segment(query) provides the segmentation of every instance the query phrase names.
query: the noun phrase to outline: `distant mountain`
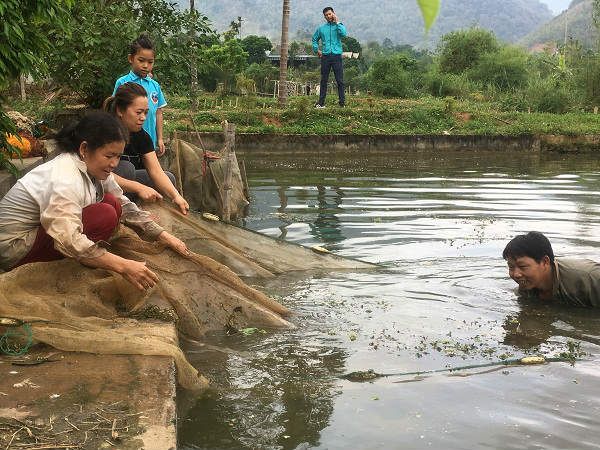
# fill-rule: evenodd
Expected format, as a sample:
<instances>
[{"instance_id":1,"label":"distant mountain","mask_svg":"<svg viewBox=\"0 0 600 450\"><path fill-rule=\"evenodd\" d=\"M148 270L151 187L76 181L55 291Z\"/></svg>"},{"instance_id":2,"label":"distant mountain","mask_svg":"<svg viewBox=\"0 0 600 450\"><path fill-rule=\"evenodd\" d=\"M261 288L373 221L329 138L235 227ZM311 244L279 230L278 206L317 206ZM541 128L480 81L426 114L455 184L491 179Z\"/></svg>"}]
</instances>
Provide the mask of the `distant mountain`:
<instances>
[{"instance_id":1,"label":"distant mountain","mask_svg":"<svg viewBox=\"0 0 600 450\"><path fill-rule=\"evenodd\" d=\"M415 0L347 0L339 1L291 0L290 33L292 37L298 32L312 32L323 22L322 7L329 5L333 6L339 18L347 27L349 35L361 41L376 40L381 42L387 37L394 43L425 47L433 47L442 35L454 30L477 25L493 31L503 41L513 43L553 17L547 5L537 0L442 0L441 10L437 21L426 38L424 34L423 20ZM209 17L219 32L227 29L231 21L237 20L238 16L242 16L242 36L253 34L266 35L275 41L279 40L281 29L282 0L246 0L206 1L200 2L196 1L196 8ZM190 6L188 0L178 0L179 4L184 10Z\"/></svg>"},{"instance_id":2,"label":"distant mountain","mask_svg":"<svg viewBox=\"0 0 600 450\"><path fill-rule=\"evenodd\" d=\"M541 26L524 37L519 43L528 48L532 48L539 44L544 44L549 42L556 43L560 43L564 42L565 32L565 23L567 26L567 36L579 41L585 47L590 48L596 44L598 37L598 33L592 21L592 12L593 0L573 0L570 5L569 9L557 16L549 22Z\"/></svg>"}]
</instances>

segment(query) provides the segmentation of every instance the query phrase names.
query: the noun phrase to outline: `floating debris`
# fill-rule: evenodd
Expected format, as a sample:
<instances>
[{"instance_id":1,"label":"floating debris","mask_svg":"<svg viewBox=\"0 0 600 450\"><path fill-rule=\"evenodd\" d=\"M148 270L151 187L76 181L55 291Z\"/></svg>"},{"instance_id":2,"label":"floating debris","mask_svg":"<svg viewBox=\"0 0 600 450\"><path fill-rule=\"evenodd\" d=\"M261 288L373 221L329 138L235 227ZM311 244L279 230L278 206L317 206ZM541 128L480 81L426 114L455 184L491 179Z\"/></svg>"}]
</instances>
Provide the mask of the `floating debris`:
<instances>
[{"instance_id":1,"label":"floating debris","mask_svg":"<svg viewBox=\"0 0 600 450\"><path fill-rule=\"evenodd\" d=\"M216 221L214 222L220 221L220 218L217 216L213 214L209 213L203 213L202 216L205 219L211 221Z\"/></svg>"},{"instance_id":2,"label":"floating debris","mask_svg":"<svg viewBox=\"0 0 600 450\"><path fill-rule=\"evenodd\" d=\"M529 365L542 364L546 362L546 358L539 356L531 356L527 357L521 358L520 362L523 364Z\"/></svg>"},{"instance_id":3,"label":"floating debris","mask_svg":"<svg viewBox=\"0 0 600 450\"><path fill-rule=\"evenodd\" d=\"M375 372L371 369L370 369L366 371L357 371L346 374L340 377L340 378L355 382L360 382L372 380L384 376Z\"/></svg>"}]
</instances>

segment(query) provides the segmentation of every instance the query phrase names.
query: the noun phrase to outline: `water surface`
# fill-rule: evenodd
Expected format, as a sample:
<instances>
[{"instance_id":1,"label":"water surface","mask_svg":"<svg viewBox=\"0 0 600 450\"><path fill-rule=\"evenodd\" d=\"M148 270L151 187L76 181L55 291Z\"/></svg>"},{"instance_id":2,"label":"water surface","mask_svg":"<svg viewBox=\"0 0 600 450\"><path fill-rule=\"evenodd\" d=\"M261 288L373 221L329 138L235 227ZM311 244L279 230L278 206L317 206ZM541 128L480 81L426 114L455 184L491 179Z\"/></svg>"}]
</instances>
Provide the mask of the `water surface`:
<instances>
[{"instance_id":1,"label":"water surface","mask_svg":"<svg viewBox=\"0 0 600 450\"><path fill-rule=\"evenodd\" d=\"M558 308L517 302L514 282L508 278L501 251L514 235L536 229L548 235L558 256L600 258L600 158L590 155L472 152L437 154L431 152L332 158L245 158L253 200L244 226L274 237L306 245L320 245L338 254L381 264L380 270L365 272L289 274L259 286L295 312L293 330L266 330L247 336L215 333L204 343L187 343L188 357L218 388L200 400L183 393L179 397L179 441L181 448L256 449L530 448L600 449L600 373L598 362L600 319L599 311ZM334 377L345 373L372 369L379 373L398 374L480 364L532 354L554 356L566 351L570 340L588 354L575 364L555 363L532 367L481 368L461 372L395 376L359 383Z\"/></svg>"}]
</instances>

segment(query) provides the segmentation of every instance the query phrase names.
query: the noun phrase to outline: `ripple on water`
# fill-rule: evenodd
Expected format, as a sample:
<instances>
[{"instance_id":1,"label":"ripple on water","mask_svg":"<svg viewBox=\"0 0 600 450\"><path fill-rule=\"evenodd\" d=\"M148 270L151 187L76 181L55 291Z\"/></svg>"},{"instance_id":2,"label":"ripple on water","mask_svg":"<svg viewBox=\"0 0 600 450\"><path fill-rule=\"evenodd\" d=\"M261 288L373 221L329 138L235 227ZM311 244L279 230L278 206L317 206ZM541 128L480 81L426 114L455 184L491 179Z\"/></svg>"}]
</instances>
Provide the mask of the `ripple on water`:
<instances>
[{"instance_id":1,"label":"ripple on water","mask_svg":"<svg viewBox=\"0 0 600 450\"><path fill-rule=\"evenodd\" d=\"M544 231L553 243L556 255L596 258L598 254L600 174L596 155L517 155L481 152L438 155L422 153L365 157L359 161L331 160L301 161L245 159L253 198L245 226L279 238L307 245L319 245L340 254L383 264L376 272L291 274L268 281L261 288L295 311L293 330L265 330L248 336L213 334L204 345L188 343L189 356L193 363L214 380L217 389L202 400L180 395L180 444L195 448L297 449L482 448L598 448L600 398L598 361L593 355L574 365L555 363L533 367L482 368L456 372L391 377L360 384L331 377L345 372L372 369L380 373L404 373L485 363L539 353L551 356L566 350L569 339L581 343L582 351L598 355L600 342L600 316L598 311L578 311L518 303L501 254L506 242L516 234L532 230Z\"/></svg>"}]
</instances>

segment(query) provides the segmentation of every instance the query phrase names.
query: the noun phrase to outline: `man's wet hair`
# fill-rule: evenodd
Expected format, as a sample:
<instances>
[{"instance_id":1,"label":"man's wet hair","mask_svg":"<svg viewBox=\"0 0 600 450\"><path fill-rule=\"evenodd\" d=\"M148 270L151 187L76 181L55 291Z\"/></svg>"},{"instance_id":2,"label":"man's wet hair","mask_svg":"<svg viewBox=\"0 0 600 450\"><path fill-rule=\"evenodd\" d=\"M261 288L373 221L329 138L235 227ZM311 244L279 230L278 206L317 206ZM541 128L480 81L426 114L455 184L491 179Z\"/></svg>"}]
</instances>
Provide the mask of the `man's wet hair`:
<instances>
[{"instance_id":1,"label":"man's wet hair","mask_svg":"<svg viewBox=\"0 0 600 450\"><path fill-rule=\"evenodd\" d=\"M506 246L502 255L505 260L509 258L515 259L523 256L532 258L539 264L545 256L549 257L551 263L554 263L554 254L549 239L540 232L532 231L526 234L514 237Z\"/></svg>"},{"instance_id":2,"label":"man's wet hair","mask_svg":"<svg viewBox=\"0 0 600 450\"><path fill-rule=\"evenodd\" d=\"M324 15L327 11L332 10L330 11L334 12L333 8L330 6L328 6L323 9L323 13Z\"/></svg>"},{"instance_id":3,"label":"man's wet hair","mask_svg":"<svg viewBox=\"0 0 600 450\"><path fill-rule=\"evenodd\" d=\"M129 47L129 55L136 55L140 50L145 49L151 50L155 53L155 48L153 44L149 38L146 34L140 34L136 39L132 41Z\"/></svg>"}]
</instances>

